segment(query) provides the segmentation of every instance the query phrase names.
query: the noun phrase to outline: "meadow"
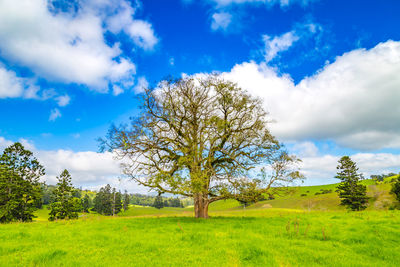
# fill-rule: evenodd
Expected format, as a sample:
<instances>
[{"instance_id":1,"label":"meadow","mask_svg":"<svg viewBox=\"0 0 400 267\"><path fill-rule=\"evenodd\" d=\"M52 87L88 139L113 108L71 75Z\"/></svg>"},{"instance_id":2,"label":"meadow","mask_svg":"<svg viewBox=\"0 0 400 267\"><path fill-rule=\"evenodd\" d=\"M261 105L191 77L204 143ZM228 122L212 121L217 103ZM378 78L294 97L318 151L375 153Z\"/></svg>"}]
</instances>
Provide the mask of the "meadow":
<instances>
[{"instance_id":1,"label":"meadow","mask_svg":"<svg viewBox=\"0 0 400 267\"><path fill-rule=\"evenodd\" d=\"M369 184L369 192L371 199L370 207L366 211L358 212L349 212L333 203L338 200L335 192L316 196L315 193L333 186L301 187L291 195L258 203L244 208L237 202L232 200L216 202L210 206L210 219L194 219L192 207L182 208L165 208L158 210L154 208L131 206L129 210L114 217L108 217L95 214L82 214L78 220L47 222L47 209L37 211L38 218L32 223L16 223L0 225L0 266L400 266L400 248L398 244L400 237L400 212L396 210L388 210L376 204L389 197L386 190L387 184L375 185ZM306 206L310 201L316 204Z\"/></svg>"}]
</instances>

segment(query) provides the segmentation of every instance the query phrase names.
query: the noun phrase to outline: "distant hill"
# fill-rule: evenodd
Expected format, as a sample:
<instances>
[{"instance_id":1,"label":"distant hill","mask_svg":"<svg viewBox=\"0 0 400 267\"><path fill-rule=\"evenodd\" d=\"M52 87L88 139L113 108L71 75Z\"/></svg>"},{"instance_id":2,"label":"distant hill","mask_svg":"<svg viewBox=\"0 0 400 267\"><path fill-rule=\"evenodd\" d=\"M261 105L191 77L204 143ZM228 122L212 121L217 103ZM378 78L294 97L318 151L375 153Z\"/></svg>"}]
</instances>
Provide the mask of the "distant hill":
<instances>
[{"instance_id":1,"label":"distant hill","mask_svg":"<svg viewBox=\"0 0 400 267\"><path fill-rule=\"evenodd\" d=\"M335 191L338 184L328 184L330 185L308 186L301 186L294 188L293 193L283 196L277 196L275 199L262 201L245 207L245 209L256 209L275 208L286 209L309 210L345 210L346 208L340 205L340 199ZM381 183L370 179L361 181L363 184L367 185L367 194L370 198L367 210L377 210L388 209L392 202L396 200L394 198L390 193L392 180L395 176L385 178ZM210 205L210 211L235 210L244 208L238 201L234 200L223 200L215 202Z\"/></svg>"}]
</instances>

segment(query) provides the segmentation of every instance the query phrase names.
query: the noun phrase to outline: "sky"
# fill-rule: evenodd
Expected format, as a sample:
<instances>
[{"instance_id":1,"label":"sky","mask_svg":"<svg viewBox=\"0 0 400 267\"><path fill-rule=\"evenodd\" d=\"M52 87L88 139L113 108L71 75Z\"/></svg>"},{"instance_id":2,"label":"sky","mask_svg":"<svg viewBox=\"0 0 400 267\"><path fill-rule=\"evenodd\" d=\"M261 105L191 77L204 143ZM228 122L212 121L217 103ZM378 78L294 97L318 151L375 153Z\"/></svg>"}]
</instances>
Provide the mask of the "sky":
<instances>
[{"instance_id":1,"label":"sky","mask_svg":"<svg viewBox=\"0 0 400 267\"><path fill-rule=\"evenodd\" d=\"M71 172L73 185L95 190L108 183L122 190L144 193L148 190L121 176L118 164L108 152L100 153L97 139L104 136L111 123L121 123L138 114L139 101L143 88L152 87L165 78L216 72L262 99L271 120L270 131L283 143L290 152L302 159L301 168L306 177L305 186L339 182L334 178L338 159L348 154L357 164L363 176L400 171L400 15L400 0L377 1L369 0L336 1L312 0L102 0L0 0L0 151L14 142L19 141L32 151L46 169L45 182L55 185L57 177L65 167Z\"/></svg>"}]
</instances>

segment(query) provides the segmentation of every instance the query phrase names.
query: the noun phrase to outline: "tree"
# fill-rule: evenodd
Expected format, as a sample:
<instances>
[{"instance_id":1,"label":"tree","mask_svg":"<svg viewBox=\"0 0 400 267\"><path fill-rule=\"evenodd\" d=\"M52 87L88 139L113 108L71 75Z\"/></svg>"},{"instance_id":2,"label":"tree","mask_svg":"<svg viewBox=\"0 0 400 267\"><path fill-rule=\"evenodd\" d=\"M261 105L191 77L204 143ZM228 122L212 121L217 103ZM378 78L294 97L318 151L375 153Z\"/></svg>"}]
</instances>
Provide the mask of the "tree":
<instances>
[{"instance_id":1,"label":"tree","mask_svg":"<svg viewBox=\"0 0 400 267\"><path fill-rule=\"evenodd\" d=\"M88 195L89 194L85 194L84 198L82 200L82 208L83 212L89 212L90 204L90 199Z\"/></svg>"},{"instance_id":2,"label":"tree","mask_svg":"<svg viewBox=\"0 0 400 267\"><path fill-rule=\"evenodd\" d=\"M153 205L155 208L160 209L164 207L164 203L161 195L160 193L155 199Z\"/></svg>"},{"instance_id":3,"label":"tree","mask_svg":"<svg viewBox=\"0 0 400 267\"><path fill-rule=\"evenodd\" d=\"M349 156L344 156L339 160L339 164L337 167L338 171L335 177L343 181L337 186L337 190L340 200L341 198L341 204L346 206L352 210L361 210L365 209L368 199L366 195L366 186L361 184L360 185L360 180L361 174L357 173L358 169L355 162L353 162Z\"/></svg>"},{"instance_id":4,"label":"tree","mask_svg":"<svg viewBox=\"0 0 400 267\"><path fill-rule=\"evenodd\" d=\"M224 80L215 74L203 78L187 77L174 81L162 81L156 89L146 89L142 101L142 113L137 117L131 119L130 125L111 126L106 138L101 140L101 148L113 151L118 159L123 160L122 166L124 174L140 184L158 191L194 198L195 217L208 218L208 205L214 201L231 198L236 199L242 197L237 188L256 183L255 189L258 195L268 192L276 182L291 182L302 177L296 166L298 159L287 154L277 140L272 136L267 127L269 122L261 100L253 97L235 84ZM275 182L254 179L254 168L261 166L277 166L282 169L271 171L270 178Z\"/></svg>"},{"instance_id":5,"label":"tree","mask_svg":"<svg viewBox=\"0 0 400 267\"><path fill-rule=\"evenodd\" d=\"M96 195L94 199L94 206L93 210L101 214L108 216L118 214L122 209L122 196L120 192L116 192L116 189L111 187L108 183L105 187L100 188L99 192Z\"/></svg>"},{"instance_id":6,"label":"tree","mask_svg":"<svg viewBox=\"0 0 400 267\"><path fill-rule=\"evenodd\" d=\"M392 183L391 193L394 194L397 200L400 201L400 174L394 181L393 185Z\"/></svg>"},{"instance_id":7,"label":"tree","mask_svg":"<svg viewBox=\"0 0 400 267\"><path fill-rule=\"evenodd\" d=\"M111 186L108 184L104 187L100 188L99 192L97 193L95 198L94 201L94 210L99 213L104 215L108 215L108 216L113 214L113 210L112 206L113 202L113 198Z\"/></svg>"},{"instance_id":8,"label":"tree","mask_svg":"<svg viewBox=\"0 0 400 267\"><path fill-rule=\"evenodd\" d=\"M22 221L24 222L31 221L34 216L34 212L38 207L42 197L41 190L40 177L44 175L45 171L43 167L33 155L31 151L25 149L22 144L17 142L6 148L0 158L0 222Z\"/></svg>"},{"instance_id":9,"label":"tree","mask_svg":"<svg viewBox=\"0 0 400 267\"><path fill-rule=\"evenodd\" d=\"M112 205L113 209L113 216L119 213L122 209L122 196L121 192L116 192L116 190L117 189L113 188L113 201Z\"/></svg>"},{"instance_id":10,"label":"tree","mask_svg":"<svg viewBox=\"0 0 400 267\"><path fill-rule=\"evenodd\" d=\"M49 220L53 221L57 219L74 219L78 218L78 212L82 210L81 200L78 198L72 196L74 189L71 182L71 177L68 171L65 170L57 177L58 181L57 186L53 193L54 195L54 202L50 206Z\"/></svg>"},{"instance_id":11,"label":"tree","mask_svg":"<svg viewBox=\"0 0 400 267\"><path fill-rule=\"evenodd\" d=\"M128 210L129 208L130 197L127 191L128 190L125 190L123 202L123 207L124 211Z\"/></svg>"}]
</instances>

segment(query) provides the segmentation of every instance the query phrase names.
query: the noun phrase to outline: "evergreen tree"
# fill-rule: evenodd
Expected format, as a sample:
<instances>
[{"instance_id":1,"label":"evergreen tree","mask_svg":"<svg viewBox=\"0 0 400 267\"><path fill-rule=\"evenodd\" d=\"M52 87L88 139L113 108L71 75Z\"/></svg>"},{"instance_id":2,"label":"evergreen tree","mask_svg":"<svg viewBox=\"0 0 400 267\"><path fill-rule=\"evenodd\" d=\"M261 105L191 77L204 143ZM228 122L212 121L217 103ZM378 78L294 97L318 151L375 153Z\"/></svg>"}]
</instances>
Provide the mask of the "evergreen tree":
<instances>
[{"instance_id":1,"label":"evergreen tree","mask_svg":"<svg viewBox=\"0 0 400 267\"><path fill-rule=\"evenodd\" d=\"M80 199L72 196L74 188L72 186L71 181L71 177L68 171L64 170L59 177L57 177L58 180L57 187L54 191L54 202L50 206L51 210L49 214L50 215L49 220L52 221L56 219L74 219L78 218L78 213L82 208Z\"/></svg>"},{"instance_id":2,"label":"evergreen tree","mask_svg":"<svg viewBox=\"0 0 400 267\"><path fill-rule=\"evenodd\" d=\"M162 198L161 194L157 194L159 195L155 198L153 205L155 208L160 209L164 207L163 199Z\"/></svg>"},{"instance_id":3,"label":"evergreen tree","mask_svg":"<svg viewBox=\"0 0 400 267\"><path fill-rule=\"evenodd\" d=\"M337 190L340 200L341 198L341 205L345 205L352 210L361 210L365 209L368 199L366 195L366 186L361 184L360 185L360 181L361 175L357 172L358 170L356 163L352 161L350 157L344 156L339 160L339 164L337 167L338 171L335 177L343 181L337 186Z\"/></svg>"},{"instance_id":4,"label":"evergreen tree","mask_svg":"<svg viewBox=\"0 0 400 267\"><path fill-rule=\"evenodd\" d=\"M90 199L87 193L82 200L82 208L83 212L89 212L90 204Z\"/></svg>"},{"instance_id":5,"label":"evergreen tree","mask_svg":"<svg viewBox=\"0 0 400 267\"><path fill-rule=\"evenodd\" d=\"M125 190L123 202L123 207L124 211L128 210L129 208L130 197L127 191L128 190Z\"/></svg>"},{"instance_id":6,"label":"evergreen tree","mask_svg":"<svg viewBox=\"0 0 400 267\"><path fill-rule=\"evenodd\" d=\"M399 202L400 200L400 174L395 180L395 181L392 186L391 191L391 193L395 195L395 197Z\"/></svg>"},{"instance_id":7,"label":"evergreen tree","mask_svg":"<svg viewBox=\"0 0 400 267\"><path fill-rule=\"evenodd\" d=\"M113 209L113 216L119 213L122 209L122 196L120 192L116 192L116 190L117 189L113 188L113 201L112 205Z\"/></svg>"},{"instance_id":8,"label":"evergreen tree","mask_svg":"<svg viewBox=\"0 0 400 267\"><path fill-rule=\"evenodd\" d=\"M108 215L108 216L113 214L113 208L112 210L113 202L113 198L111 190L111 186L108 184L104 187L100 188L99 192L97 193L95 198L94 201L94 205L95 211L99 213L104 215Z\"/></svg>"},{"instance_id":9,"label":"evergreen tree","mask_svg":"<svg viewBox=\"0 0 400 267\"><path fill-rule=\"evenodd\" d=\"M31 151L25 149L21 143L15 143L14 144L6 148L0 158L0 222L23 221L32 221L34 211L41 205L42 192L39 180L45 173L44 169L33 155Z\"/></svg>"},{"instance_id":10,"label":"evergreen tree","mask_svg":"<svg viewBox=\"0 0 400 267\"><path fill-rule=\"evenodd\" d=\"M120 192L116 192L115 188L110 188L112 187L108 184L104 187L100 188L99 192L96 195L94 199L94 206L93 210L99 213L100 214L109 216L112 215L118 214L122 209L122 196Z\"/></svg>"}]
</instances>

